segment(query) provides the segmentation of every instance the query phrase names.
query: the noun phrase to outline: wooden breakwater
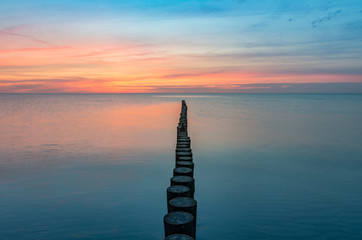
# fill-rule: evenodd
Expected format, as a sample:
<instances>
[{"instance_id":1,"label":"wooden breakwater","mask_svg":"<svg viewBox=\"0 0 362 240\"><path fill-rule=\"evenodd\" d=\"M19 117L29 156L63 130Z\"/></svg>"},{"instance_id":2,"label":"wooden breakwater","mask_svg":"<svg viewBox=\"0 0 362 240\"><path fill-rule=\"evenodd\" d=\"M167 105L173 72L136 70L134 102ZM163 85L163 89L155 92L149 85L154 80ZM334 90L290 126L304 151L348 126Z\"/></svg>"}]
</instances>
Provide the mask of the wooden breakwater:
<instances>
[{"instance_id":1,"label":"wooden breakwater","mask_svg":"<svg viewBox=\"0 0 362 240\"><path fill-rule=\"evenodd\" d=\"M186 103L183 99L179 122L177 128L177 141L175 153L175 167L173 171L173 176L170 180L170 187L167 188L167 208L168 212L164 217L163 222L164 220L165 240L191 240L196 238L196 226L197 202L194 198L195 186L193 157L191 147L191 140L188 134L187 107Z\"/></svg>"}]
</instances>

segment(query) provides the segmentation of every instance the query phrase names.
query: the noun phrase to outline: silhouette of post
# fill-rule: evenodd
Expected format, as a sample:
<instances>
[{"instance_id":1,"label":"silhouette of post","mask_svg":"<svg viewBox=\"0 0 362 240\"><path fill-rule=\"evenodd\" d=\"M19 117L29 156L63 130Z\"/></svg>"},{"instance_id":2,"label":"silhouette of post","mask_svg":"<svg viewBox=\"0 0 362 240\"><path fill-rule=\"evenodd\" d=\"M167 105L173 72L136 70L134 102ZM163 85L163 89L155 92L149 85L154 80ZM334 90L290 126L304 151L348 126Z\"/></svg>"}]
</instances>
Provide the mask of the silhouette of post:
<instances>
[{"instance_id":1,"label":"silhouette of post","mask_svg":"<svg viewBox=\"0 0 362 240\"><path fill-rule=\"evenodd\" d=\"M182 100L180 118L177 127L177 140L175 152L175 167L173 171L173 176L170 180L170 187L167 188L167 206L168 212L164 217L163 222L164 220L165 240L191 240L196 239L196 224L197 202L194 198L195 187L193 155L191 147L191 140L188 134L187 106L185 100Z\"/></svg>"}]
</instances>

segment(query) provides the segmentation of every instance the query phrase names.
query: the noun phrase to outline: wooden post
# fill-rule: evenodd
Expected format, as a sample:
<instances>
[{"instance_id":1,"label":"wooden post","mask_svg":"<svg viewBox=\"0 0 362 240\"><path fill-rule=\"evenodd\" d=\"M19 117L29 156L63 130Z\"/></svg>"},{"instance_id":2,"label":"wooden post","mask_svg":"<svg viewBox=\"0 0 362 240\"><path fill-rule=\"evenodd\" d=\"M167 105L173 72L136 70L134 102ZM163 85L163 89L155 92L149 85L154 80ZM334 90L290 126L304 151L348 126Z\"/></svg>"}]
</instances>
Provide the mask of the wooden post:
<instances>
[{"instance_id":1,"label":"wooden post","mask_svg":"<svg viewBox=\"0 0 362 240\"><path fill-rule=\"evenodd\" d=\"M191 141L190 137L186 136L181 136L183 137L179 137L177 138L178 140Z\"/></svg>"},{"instance_id":2,"label":"wooden post","mask_svg":"<svg viewBox=\"0 0 362 240\"><path fill-rule=\"evenodd\" d=\"M191 142L191 141L190 137L184 136L178 136L177 139L179 141L186 141Z\"/></svg>"},{"instance_id":3,"label":"wooden post","mask_svg":"<svg viewBox=\"0 0 362 240\"><path fill-rule=\"evenodd\" d=\"M194 159L191 157L186 156L184 157L179 157L179 161L191 161Z\"/></svg>"},{"instance_id":4,"label":"wooden post","mask_svg":"<svg viewBox=\"0 0 362 240\"><path fill-rule=\"evenodd\" d=\"M197 207L197 201L191 198L185 197L177 197L179 198L175 198L169 201L168 210L168 212L181 211L187 212L191 213L194 217L194 219L196 219Z\"/></svg>"},{"instance_id":5,"label":"wooden post","mask_svg":"<svg viewBox=\"0 0 362 240\"><path fill-rule=\"evenodd\" d=\"M192 152L176 152L176 161L180 160L179 159L179 157L192 157Z\"/></svg>"},{"instance_id":6,"label":"wooden post","mask_svg":"<svg viewBox=\"0 0 362 240\"><path fill-rule=\"evenodd\" d=\"M176 212L172 212L165 215L164 217L164 221L165 237L166 237L173 234L185 234L190 236L195 237L195 234L194 219L193 215L187 212L177 211Z\"/></svg>"},{"instance_id":7,"label":"wooden post","mask_svg":"<svg viewBox=\"0 0 362 240\"><path fill-rule=\"evenodd\" d=\"M196 235L196 214L197 202L193 199L195 188L193 155L191 147L191 140L188 134L187 107L186 102L182 99L182 104L179 122L177 128L177 140L175 152L176 158L175 168L173 172L173 176L170 180L170 186L167 190L167 203L168 213L164 217L165 240L194 240Z\"/></svg>"},{"instance_id":8,"label":"wooden post","mask_svg":"<svg viewBox=\"0 0 362 240\"><path fill-rule=\"evenodd\" d=\"M177 167L179 168L174 168L173 175L174 176L186 176L193 177L193 169L185 167Z\"/></svg>"},{"instance_id":9,"label":"wooden post","mask_svg":"<svg viewBox=\"0 0 362 240\"><path fill-rule=\"evenodd\" d=\"M179 143L177 143L176 148L190 148L190 144L181 142Z\"/></svg>"},{"instance_id":10,"label":"wooden post","mask_svg":"<svg viewBox=\"0 0 362 240\"><path fill-rule=\"evenodd\" d=\"M179 197L190 197L191 195L190 190L191 189L187 187L182 185L173 185L175 186L168 187L167 190L167 201L168 203L171 199Z\"/></svg>"},{"instance_id":11,"label":"wooden post","mask_svg":"<svg viewBox=\"0 0 362 240\"><path fill-rule=\"evenodd\" d=\"M174 151L179 152L191 152L192 151L191 148L176 148L176 150Z\"/></svg>"},{"instance_id":12,"label":"wooden post","mask_svg":"<svg viewBox=\"0 0 362 240\"><path fill-rule=\"evenodd\" d=\"M191 196L193 199L195 188L194 184L195 182L193 177L185 176L176 176L171 178L171 186L177 185L181 185L186 186L190 188Z\"/></svg>"},{"instance_id":13,"label":"wooden post","mask_svg":"<svg viewBox=\"0 0 362 240\"><path fill-rule=\"evenodd\" d=\"M175 168L180 167L185 167L189 168L194 169L194 163L191 161L177 161L175 166L177 167Z\"/></svg>"}]
</instances>

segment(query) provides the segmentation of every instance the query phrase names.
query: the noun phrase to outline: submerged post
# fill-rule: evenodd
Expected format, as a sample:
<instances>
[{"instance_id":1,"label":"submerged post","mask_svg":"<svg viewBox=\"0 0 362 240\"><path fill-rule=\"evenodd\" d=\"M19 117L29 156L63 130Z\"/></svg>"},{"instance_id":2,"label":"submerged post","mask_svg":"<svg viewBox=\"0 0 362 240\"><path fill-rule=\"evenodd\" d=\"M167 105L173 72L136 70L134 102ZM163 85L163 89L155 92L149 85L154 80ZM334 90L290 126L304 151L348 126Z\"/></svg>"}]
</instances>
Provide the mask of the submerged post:
<instances>
[{"instance_id":1,"label":"submerged post","mask_svg":"<svg viewBox=\"0 0 362 240\"><path fill-rule=\"evenodd\" d=\"M176 240L187 239L196 239L196 224L197 202L194 198L195 187L193 156L191 146L191 140L188 134L187 107L185 100L182 100L181 112L179 122L177 128L177 140L175 152L175 167L173 171L173 176L170 180L170 186L167 190L167 204L168 214L165 215L163 221L164 221L165 239L172 239Z\"/></svg>"}]
</instances>

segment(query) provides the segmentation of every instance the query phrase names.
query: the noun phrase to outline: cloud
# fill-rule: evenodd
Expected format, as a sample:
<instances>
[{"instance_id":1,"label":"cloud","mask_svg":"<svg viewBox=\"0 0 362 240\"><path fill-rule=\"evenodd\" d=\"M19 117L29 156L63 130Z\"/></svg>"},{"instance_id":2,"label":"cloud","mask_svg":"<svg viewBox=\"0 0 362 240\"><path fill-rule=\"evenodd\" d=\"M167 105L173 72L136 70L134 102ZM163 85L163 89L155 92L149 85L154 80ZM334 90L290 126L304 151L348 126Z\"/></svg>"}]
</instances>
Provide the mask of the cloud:
<instances>
[{"instance_id":1,"label":"cloud","mask_svg":"<svg viewBox=\"0 0 362 240\"><path fill-rule=\"evenodd\" d=\"M5 35L7 35L19 37L26 38L36 42L39 43L50 46L52 46L54 45L50 43L37 38L30 35L19 33L14 32L15 27L10 27L12 28L8 28L1 30L0 31L0 36Z\"/></svg>"},{"instance_id":2,"label":"cloud","mask_svg":"<svg viewBox=\"0 0 362 240\"><path fill-rule=\"evenodd\" d=\"M166 86L154 87L153 92L176 93L362 93L362 82L354 82L336 83L271 83L249 84L242 84L220 85L207 85L187 86L183 85L173 86Z\"/></svg>"},{"instance_id":3,"label":"cloud","mask_svg":"<svg viewBox=\"0 0 362 240\"><path fill-rule=\"evenodd\" d=\"M221 71L221 70L219 71L212 71L206 72L188 73L178 73L166 75L161 76L158 78L169 79L183 78L188 77L198 77L202 76L226 73L228 73L231 71L229 70L225 70Z\"/></svg>"},{"instance_id":4,"label":"cloud","mask_svg":"<svg viewBox=\"0 0 362 240\"><path fill-rule=\"evenodd\" d=\"M142 81L148 78L134 79L98 79L67 77L69 78L47 79L38 79L8 80L4 79L0 80L0 93L10 93L14 92L27 93L96 93L136 92L191 93L362 93L362 80L358 82L317 82L299 83L291 82L269 83L250 83L246 84L230 83L223 83L223 82L211 84L208 82L201 84L176 84L172 85L165 83L155 82L151 85L149 81Z\"/></svg>"},{"instance_id":5,"label":"cloud","mask_svg":"<svg viewBox=\"0 0 362 240\"><path fill-rule=\"evenodd\" d=\"M95 87L105 84L107 84L107 81L103 81L83 78L63 78L61 79L37 79L15 80L0 80L0 92L5 93L19 92L22 93L49 93L72 92L93 92ZM95 86L93 87L88 86L93 85Z\"/></svg>"},{"instance_id":6,"label":"cloud","mask_svg":"<svg viewBox=\"0 0 362 240\"><path fill-rule=\"evenodd\" d=\"M53 51L64 50L71 49L71 47L65 46L53 46L55 47L51 47L35 48L20 48L14 49L0 50L0 53L4 53L2 54L9 53L13 53L30 52L38 52L49 51Z\"/></svg>"},{"instance_id":7,"label":"cloud","mask_svg":"<svg viewBox=\"0 0 362 240\"><path fill-rule=\"evenodd\" d=\"M317 19L312 22L312 26L315 28L318 25L325 22L329 21L334 18L341 13L342 13L342 10L340 9L334 12L328 13L327 16L322 17Z\"/></svg>"}]
</instances>

